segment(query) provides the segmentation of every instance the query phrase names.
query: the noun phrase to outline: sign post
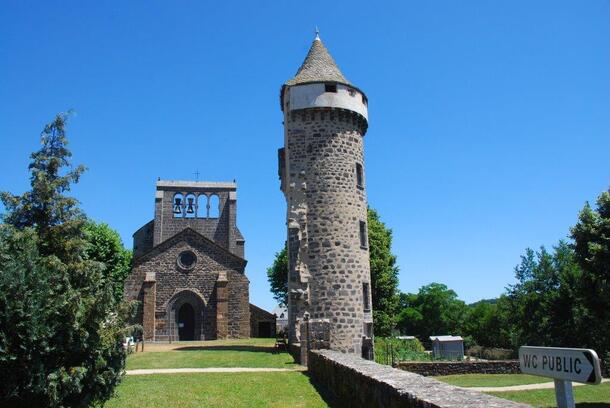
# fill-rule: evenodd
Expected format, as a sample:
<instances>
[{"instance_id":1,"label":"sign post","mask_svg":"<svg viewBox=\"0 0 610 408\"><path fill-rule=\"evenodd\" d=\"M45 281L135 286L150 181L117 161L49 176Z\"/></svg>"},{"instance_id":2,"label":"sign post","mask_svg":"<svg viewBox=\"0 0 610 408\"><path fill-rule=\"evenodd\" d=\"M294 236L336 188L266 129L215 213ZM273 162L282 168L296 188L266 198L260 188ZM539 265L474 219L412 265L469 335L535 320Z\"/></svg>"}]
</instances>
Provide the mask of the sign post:
<instances>
[{"instance_id":1,"label":"sign post","mask_svg":"<svg viewBox=\"0 0 610 408\"><path fill-rule=\"evenodd\" d=\"M555 388L555 392L558 408L570 408L575 407L575 402L573 394L572 382L570 381L554 379Z\"/></svg>"},{"instance_id":2,"label":"sign post","mask_svg":"<svg viewBox=\"0 0 610 408\"><path fill-rule=\"evenodd\" d=\"M556 396L558 408L574 408L575 404L573 394L572 381L589 384L599 384L601 380L601 374L599 358L594 350L588 349L558 348L544 347L522 346L519 350L520 369L523 373L547 377L554 379Z\"/></svg>"}]
</instances>

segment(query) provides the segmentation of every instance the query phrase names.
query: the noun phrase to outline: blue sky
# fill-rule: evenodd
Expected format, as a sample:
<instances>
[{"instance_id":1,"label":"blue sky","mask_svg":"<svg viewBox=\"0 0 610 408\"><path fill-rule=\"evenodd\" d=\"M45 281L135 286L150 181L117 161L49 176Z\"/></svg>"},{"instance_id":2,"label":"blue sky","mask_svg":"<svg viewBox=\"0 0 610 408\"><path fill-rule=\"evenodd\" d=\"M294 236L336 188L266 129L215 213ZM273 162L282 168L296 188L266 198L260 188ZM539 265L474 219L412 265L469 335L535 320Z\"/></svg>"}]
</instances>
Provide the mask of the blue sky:
<instances>
[{"instance_id":1,"label":"blue sky","mask_svg":"<svg viewBox=\"0 0 610 408\"><path fill-rule=\"evenodd\" d=\"M238 223L246 239L247 274L251 281L251 302L269 309L274 306L264 271L285 240L285 205L277 177L277 149L284 142L279 97L280 85L297 71L312 41L315 26L346 77L369 95L370 127L365 139L368 199L394 233L394 248L400 268L400 290L413 292L428 282L444 282L467 302L498 296L513 279L513 269L527 246L551 245L567 235L585 201L593 201L610 183L610 1L539 1L327 2L77 1L3 1L0 9L0 189L20 193L28 188L28 155L39 147L39 131L57 112L73 109L78 113L70 120L69 135L74 161L90 168L73 192L88 215L117 229L129 248L133 232L153 217L155 179L193 179L197 169L202 180L238 182Z\"/></svg>"}]
</instances>

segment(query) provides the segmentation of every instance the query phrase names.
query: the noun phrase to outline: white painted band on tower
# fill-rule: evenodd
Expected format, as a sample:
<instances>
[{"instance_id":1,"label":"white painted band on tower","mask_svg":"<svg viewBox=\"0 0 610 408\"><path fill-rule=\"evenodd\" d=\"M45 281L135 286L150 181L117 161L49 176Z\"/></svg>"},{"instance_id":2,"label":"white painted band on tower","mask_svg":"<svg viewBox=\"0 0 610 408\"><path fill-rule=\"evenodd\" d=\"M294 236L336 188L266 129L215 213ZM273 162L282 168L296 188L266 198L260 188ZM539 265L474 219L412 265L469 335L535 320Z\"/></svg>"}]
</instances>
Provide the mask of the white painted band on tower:
<instances>
[{"instance_id":1,"label":"white painted band on tower","mask_svg":"<svg viewBox=\"0 0 610 408\"><path fill-rule=\"evenodd\" d=\"M297 85L286 88L284 97L285 111L291 111L300 109L315 108L336 108L349 110L359 114L368 121L368 110L365 95L354 88L341 84L332 84L335 88L336 92L326 92L327 83L311 83L311 84Z\"/></svg>"}]
</instances>

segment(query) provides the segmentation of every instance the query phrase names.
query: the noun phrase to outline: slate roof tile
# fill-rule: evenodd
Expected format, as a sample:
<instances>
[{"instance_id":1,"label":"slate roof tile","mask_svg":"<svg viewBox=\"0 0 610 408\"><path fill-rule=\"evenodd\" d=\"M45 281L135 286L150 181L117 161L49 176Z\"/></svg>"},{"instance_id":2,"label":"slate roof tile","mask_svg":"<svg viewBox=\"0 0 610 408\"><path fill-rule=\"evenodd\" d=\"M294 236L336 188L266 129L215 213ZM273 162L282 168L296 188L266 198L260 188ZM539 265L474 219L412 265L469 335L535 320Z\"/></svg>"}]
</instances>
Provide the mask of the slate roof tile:
<instances>
[{"instance_id":1,"label":"slate roof tile","mask_svg":"<svg viewBox=\"0 0 610 408\"><path fill-rule=\"evenodd\" d=\"M352 84L345 78L319 37L316 37L312 44L310 49L303 63L297 72L294 78L286 81L285 85L291 86L294 85L315 82L336 82L348 85Z\"/></svg>"}]
</instances>

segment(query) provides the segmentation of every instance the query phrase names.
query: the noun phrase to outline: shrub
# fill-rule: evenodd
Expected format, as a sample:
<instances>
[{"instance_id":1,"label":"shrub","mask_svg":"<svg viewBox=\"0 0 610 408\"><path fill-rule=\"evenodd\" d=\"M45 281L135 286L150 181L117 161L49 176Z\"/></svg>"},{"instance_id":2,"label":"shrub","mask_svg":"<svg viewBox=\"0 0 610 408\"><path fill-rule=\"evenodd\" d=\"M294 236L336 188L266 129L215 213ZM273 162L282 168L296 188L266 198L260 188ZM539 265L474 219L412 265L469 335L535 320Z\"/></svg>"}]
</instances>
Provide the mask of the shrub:
<instances>
[{"instance_id":1,"label":"shrub","mask_svg":"<svg viewBox=\"0 0 610 408\"><path fill-rule=\"evenodd\" d=\"M392 365L400 361L430 361L431 357L429 353L426 353L423 346L419 340L417 339L408 340L388 337L375 337L375 361L381 364Z\"/></svg>"},{"instance_id":2,"label":"shrub","mask_svg":"<svg viewBox=\"0 0 610 408\"><path fill-rule=\"evenodd\" d=\"M83 269L73 270L53 257L42 257L38 254L36 233L30 229L19 231L3 224L0 228L0 406L85 406L108 399L123 373L125 358L125 352L121 344L124 317L128 311L113 308L111 288L100 284L101 268L86 264L82 265ZM75 286L75 278L84 286Z\"/></svg>"},{"instance_id":3,"label":"shrub","mask_svg":"<svg viewBox=\"0 0 610 408\"><path fill-rule=\"evenodd\" d=\"M517 351L510 349L495 348L491 348L480 346L472 346L466 351L467 356L475 357L488 360L507 360L514 359L518 358Z\"/></svg>"}]
</instances>

